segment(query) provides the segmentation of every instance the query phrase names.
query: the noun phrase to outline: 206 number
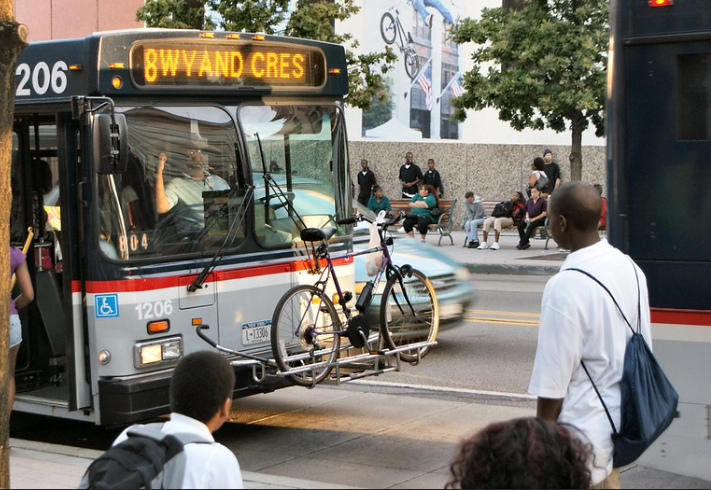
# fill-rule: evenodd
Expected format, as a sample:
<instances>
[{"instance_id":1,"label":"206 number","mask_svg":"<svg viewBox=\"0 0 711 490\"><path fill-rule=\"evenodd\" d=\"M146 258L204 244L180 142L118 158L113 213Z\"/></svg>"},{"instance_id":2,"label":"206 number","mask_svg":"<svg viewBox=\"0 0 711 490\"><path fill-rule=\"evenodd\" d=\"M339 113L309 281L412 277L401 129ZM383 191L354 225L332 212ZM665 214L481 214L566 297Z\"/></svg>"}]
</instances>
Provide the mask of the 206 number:
<instances>
[{"instance_id":1,"label":"206 number","mask_svg":"<svg viewBox=\"0 0 711 490\"><path fill-rule=\"evenodd\" d=\"M158 318L168 316L172 314L173 310L172 300L163 301L140 303L135 306L139 320Z\"/></svg>"},{"instance_id":2,"label":"206 number","mask_svg":"<svg viewBox=\"0 0 711 490\"><path fill-rule=\"evenodd\" d=\"M66 72L68 68L67 64L63 61L58 61L50 68L46 62L39 62L32 68L29 64L25 63L19 64L16 70L16 75L20 77L16 93L16 96L31 96L33 91L38 95L44 95L51 88L55 94L60 94L64 92L67 87L68 82Z\"/></svg>"}]
</instances>

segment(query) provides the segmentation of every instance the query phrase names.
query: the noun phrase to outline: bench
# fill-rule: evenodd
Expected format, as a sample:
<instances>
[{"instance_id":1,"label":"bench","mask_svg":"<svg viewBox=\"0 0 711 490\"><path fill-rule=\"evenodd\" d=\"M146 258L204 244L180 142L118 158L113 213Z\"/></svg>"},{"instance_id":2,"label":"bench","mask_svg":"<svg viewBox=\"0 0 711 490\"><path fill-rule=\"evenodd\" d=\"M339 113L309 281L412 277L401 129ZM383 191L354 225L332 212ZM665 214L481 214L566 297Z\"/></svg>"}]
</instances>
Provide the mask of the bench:
<instances>
[{"instance_id":1,"label":"bench","mask_svg":"<svg viewBox=\"0 0 711 490\"><path fill-rule=\"evenodd\" d=\"M439 247L443 238L446 237L450 238L451 245L455 245L451 234L454 228L454 222L451 217L456 207L457 199L451 200L441 199L439 209L443 210L436 223L429 224L429 229L438 231L440 235L438 242ZM391 199L392 212L401 211L404 213L409 213L410 209L409 205L410 201L409 199Z\"/></svg>"}]
</instances>

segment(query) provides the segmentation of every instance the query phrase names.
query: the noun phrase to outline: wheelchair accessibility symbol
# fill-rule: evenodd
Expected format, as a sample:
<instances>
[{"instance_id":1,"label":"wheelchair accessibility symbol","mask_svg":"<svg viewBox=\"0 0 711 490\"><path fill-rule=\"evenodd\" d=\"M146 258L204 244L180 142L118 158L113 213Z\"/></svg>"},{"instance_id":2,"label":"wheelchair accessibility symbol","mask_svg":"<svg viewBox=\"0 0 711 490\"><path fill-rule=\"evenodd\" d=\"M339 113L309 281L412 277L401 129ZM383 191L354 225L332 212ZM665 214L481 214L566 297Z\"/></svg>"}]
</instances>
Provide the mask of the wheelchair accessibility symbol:
<instances>
[{"instance_id":1,"label":"wheelchair accessibility symbol","mask_svg":"<svg viewBox=\"0 0 711 490\"><path fill-rule=\"evenodd\" d=\"M107 294L105 295L99 295L95 296L95 317L100 318L119 317L118 300L118 294Z\"/></svg>"}]
</instances>

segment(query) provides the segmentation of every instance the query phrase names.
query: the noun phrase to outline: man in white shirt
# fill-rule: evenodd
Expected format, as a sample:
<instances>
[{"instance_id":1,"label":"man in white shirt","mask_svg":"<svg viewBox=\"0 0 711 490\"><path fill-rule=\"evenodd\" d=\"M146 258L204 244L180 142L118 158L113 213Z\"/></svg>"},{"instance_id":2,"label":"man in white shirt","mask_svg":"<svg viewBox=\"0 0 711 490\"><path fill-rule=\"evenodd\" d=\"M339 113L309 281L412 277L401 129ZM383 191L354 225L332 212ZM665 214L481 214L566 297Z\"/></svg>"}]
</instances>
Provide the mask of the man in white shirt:
<instances>
[{"instance_id":1,"label":"man in white shirt","mask_svg":"<svg viewBox=\"0 0 711 490\"><path fill-rule=\"evenodd\" d=\"M215 442L212 434L222 426L229 416L232 404L232 397L235 381L234 372L228 361L215 352L202 351L186 355L178 364L171 380L170 392L171 404L171 419L163 425L162 432L169 434L180 434L197 435L202 440L210 443L189 443L184 446L186 461L185 472L181 488L222 489L240 489L244 488L239 464L235 456L227 447ZM115 440L114 445L127 439L128 428Z\"/></svg>"},{"instance_id":2,"label":"man in white shirt","mask_svg":"<svg viewBox=\"0 0 711 490\"><path fill-rule=\"evenodd\" d=\"M541 418L575 426L592 446L593 454L588 464L591 471L592 488L619 488L619 470L612 467L613 445L611 437L612 429L601 402L582 366L583 361L602 396L616 426L620 427L620 381L622 377L625 351L631 332L609 295L599 284L582 274L568 269L577 268L588 272L607 286L631 324L635 326L640 315L642 333L651 348L650 317L647 286L645 275L629 257L599 238L597 228L600 215L600 195L592 185L578 182L561 185L552 197L548 208L550 233L558 245L571 251L558 273L548 281L543 294L538 342L529 391L538 397L537 414Z\"/></svg>"},{"instance_id":3,"label":"man in white shirt","mask_svg":"<svg viewBox=\"0 0 711 490\"><path fill-rule=\"evenodd\" d=\"M204 204L203 193L211 191L222 191L231 189L226 181L220 177L209 173L204 153L198 148L194 147L188 152L187 161L182 167L183 172L165 184L163 175L167 159L166 153L160 153L155 186L156 211L160 214L167 213L181 201L186 207L176 218L177 232L183 234L192 234L199 233L204 228Z\"/></svg>"}]
</instances>

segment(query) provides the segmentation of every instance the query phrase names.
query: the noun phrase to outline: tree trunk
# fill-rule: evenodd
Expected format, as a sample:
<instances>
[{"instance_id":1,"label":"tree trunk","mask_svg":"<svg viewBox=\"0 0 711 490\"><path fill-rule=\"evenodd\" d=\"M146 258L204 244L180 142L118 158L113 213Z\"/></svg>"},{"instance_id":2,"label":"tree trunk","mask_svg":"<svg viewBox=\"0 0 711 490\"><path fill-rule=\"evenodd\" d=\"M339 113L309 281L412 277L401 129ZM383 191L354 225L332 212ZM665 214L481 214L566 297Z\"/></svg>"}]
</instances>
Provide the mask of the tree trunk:
<instances>
[{"instance_id":1,"label":"tree trunk","mask_svg":"<svg viewBox=\"0 0 711 490\"><path fill-rule=\"evenodd\" d=\"M582 178L582 138L584 119L582 118L577 118L572 121L572 137L571 152L569 156L570 163L571 181L580 181Z\"/></svg>"},{"instance_id":2,"label":"tree trunk","mask_svg":"<svg viewBox=\"0 0 711 490\"><path fill-rule=\"evenodd\" d=\"M13 17L13 0L0 0L0 488L10 488L9 457L8 441L9 437L9 314L10 288L9 265L9 226L11 206L11 170L12 136L16 61L26 42L28 31L24 25L17 24Z\"/></svg>"}]
</instances>

